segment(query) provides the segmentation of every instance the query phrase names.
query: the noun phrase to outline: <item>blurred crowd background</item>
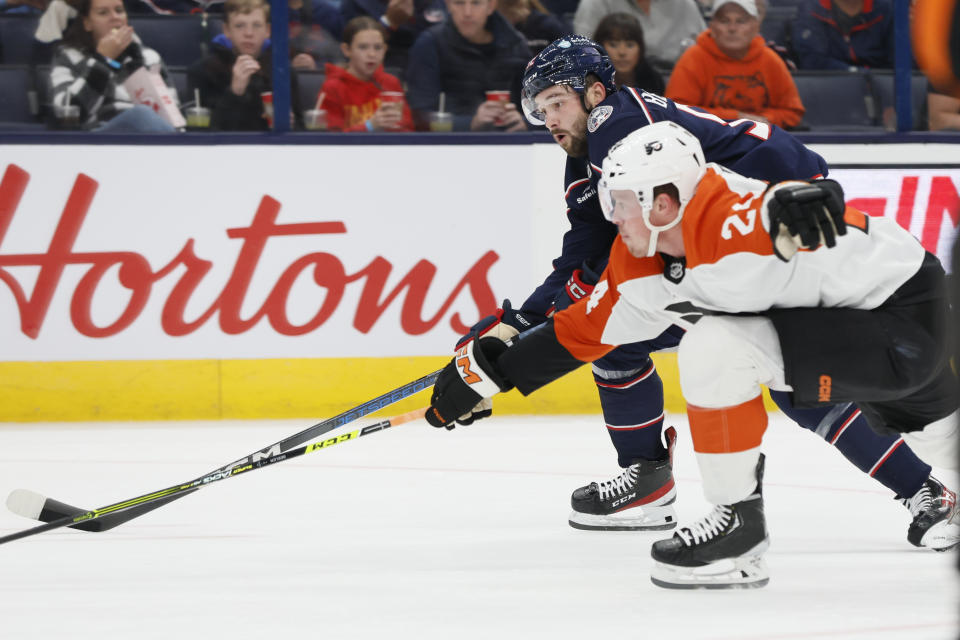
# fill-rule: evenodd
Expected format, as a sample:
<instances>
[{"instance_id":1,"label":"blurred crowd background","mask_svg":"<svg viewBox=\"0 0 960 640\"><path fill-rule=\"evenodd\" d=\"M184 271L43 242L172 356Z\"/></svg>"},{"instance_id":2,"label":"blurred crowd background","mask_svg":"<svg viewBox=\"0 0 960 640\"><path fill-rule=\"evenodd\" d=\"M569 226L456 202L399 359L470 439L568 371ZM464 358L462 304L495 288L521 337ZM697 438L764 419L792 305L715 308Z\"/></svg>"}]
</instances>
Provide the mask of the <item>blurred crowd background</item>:
<instances>
[{"instance_id":1,"label":"blurred crowd background","mask_svg":"<svg viewBox=\"0 0 960 640\"><path fill-rule=\"evenodd\" d=\"M314 131L479 131L509 133L531 130L520 110L520 82L527 61L553 40L574 32L591 37L607 49L616 67L616 81L704 109L725 119L750 118L797 131L893 131L896 127L894 80L894 0L288 0L286 25L271 25L271 6L263 0L0 0L0 131L89 130L122 132L265 131L273 126L273 39L286 43L282 54L290 64L291 129ZM911 59L912 130L960 130L960 100L934 90Z\"/></svg>"}]
</instances>

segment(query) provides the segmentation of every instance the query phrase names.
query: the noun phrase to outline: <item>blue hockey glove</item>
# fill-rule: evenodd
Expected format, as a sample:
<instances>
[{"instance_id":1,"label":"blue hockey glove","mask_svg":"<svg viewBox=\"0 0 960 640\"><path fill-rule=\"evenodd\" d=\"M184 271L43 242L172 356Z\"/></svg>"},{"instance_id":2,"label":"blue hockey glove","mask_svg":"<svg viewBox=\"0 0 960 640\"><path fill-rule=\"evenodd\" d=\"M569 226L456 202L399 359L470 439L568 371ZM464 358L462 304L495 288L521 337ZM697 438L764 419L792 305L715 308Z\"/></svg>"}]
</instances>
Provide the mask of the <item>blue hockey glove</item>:
<instances>
[{"instance_id":1,"label":"blue hockey glove","mask_svg":"<svg viewBox=\"0 0 960 640\"><path fill-rule=\"evenodd\" d=\"M455 428L455 423L468 424L479 418L474 416L473 410L483 400L488 400L497 393L513 388L496 370L492 363L507 349L507 343L495 337L481 337L474 331L472 337L458 348L453 359L443 370L436 381L431 398L431 405L425 416L428 423L435 427L444 427L449 430Z\"/></svg>"},{"instance_id":2,"label":"blue hockey glove","mask_svg":"<svg viewBox=\"0 0 960 640\"><path fill-rule=\"evenodd\" d=\"M777 257L785 262L790 260L800 248L815 249L822 244L829 248L836 246L836 237L847 233L844 219L845 205L842 187L835 180L816 180L808 183L790 182L772 186L763 200L769 216L769 231Z\"/></svg>"}]
</instances>

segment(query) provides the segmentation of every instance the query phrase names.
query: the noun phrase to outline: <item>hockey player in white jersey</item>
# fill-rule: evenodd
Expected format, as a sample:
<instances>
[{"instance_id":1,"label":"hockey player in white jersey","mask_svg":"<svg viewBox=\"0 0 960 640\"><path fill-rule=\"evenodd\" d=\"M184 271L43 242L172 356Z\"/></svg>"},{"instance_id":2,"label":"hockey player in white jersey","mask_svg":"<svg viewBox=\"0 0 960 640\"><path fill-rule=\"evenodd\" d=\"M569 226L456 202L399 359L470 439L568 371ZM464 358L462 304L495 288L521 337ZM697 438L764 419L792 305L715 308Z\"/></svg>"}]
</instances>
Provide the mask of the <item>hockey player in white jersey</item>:
<instances>
[{"instance_id":1,"label":"hockey player in white jersey","mask_svg":"<svg viewBox=\"0 0 960 640\"><path fill-rule=\"evenodd\" d=\"M956 468L957 411L956 380L949 366L945 338L949 313L942 266L906 231L887 218L871 218L843 204L842 188L834 181L763 183L704 162L698 139L674 122L661 122L635 131L612 148L604 161L599 193L605 214L619 229L607 268L590 297L558 313L550 322L510 346L493 338L472 341L445 370L435 388L428 419L443 424L484 398L515 386L525 394L624 343L647 339L674 324L688 329L679 347L680 377L705 494L714 509L701 520L654 544L652 580L660 586L678 588L762 587L769 580L762 557L768 543L763 509L761 440L768 421L759 386L789 392L798 407L855 401L879 433L899 433L931 465ZM956 499L948 492L934 497L950 515L943 526L956 526ZM822 208L796 207L797 202L823 202Z\"/></svg>"}]
</instances>

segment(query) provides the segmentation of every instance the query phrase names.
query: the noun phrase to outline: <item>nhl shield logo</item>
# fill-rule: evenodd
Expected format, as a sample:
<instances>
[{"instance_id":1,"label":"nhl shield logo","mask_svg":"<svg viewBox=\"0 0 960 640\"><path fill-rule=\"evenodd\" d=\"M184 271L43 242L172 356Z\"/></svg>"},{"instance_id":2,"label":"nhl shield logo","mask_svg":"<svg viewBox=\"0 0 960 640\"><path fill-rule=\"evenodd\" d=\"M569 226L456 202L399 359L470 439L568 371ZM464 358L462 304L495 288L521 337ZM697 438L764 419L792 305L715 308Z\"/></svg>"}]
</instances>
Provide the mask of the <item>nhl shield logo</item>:
<instances>
[{"instance_id":1,"label":"nhl shield logo","mask_svg":"<svg viewBox=\"0 0 960 640\"><path fill-rule=\"evenodd\" d=\"M589 133L595 132L599 127L604 122L613 114L613 107L608 105L604 105L593 109L588 118L587 128Z\"/></svg>"}]
</instances>

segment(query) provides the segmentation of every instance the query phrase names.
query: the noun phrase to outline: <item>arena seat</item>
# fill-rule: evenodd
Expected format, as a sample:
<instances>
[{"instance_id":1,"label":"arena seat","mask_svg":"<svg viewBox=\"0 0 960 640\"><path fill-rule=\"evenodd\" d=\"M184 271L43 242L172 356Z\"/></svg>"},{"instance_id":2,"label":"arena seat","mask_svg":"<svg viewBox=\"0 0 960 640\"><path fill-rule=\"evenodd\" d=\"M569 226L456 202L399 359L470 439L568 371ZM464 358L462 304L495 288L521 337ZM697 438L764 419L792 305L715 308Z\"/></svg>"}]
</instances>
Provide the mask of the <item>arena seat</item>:
<instances>
[{"instance_id":1,"label":"arena seat","mask_svg":"<svg viewBox=\"0 0 960 640\"><path fill-rule=\"evenodd\" d=\"M129 22L145 46L149 47L157 51L167 66L188 66L203 57L206 35L200 15L168 16L144 16L138 15L129 17Z\"/></svg>"},{"instance_id":2,"label":"arena seat","mask_svg":"<svg viewBox=\"0 0 960 640\"><path fill-rule=\"evenodd\" d=\"M893 71L872 70L870 74L877 106L878 123L886 125L890 128L895 128L895 80ZM922 73L916 72L911 75L911 125L913 130L928 130L927 95L929 88L927 79ZM891 110L885 117L884 113L887 109Z\"/></svg>"},{"instance_id":3,"label":"arena seat","mask_svg":"<svg viewBox=\"0 0 960 640\"><path fill-rule=\"evenodd\" d=\"M872 89L867 75L861 72L801 71L794 74L793 78L806 111L802 123L812 131L831 130L835 131L846 130L850 131L879 129Z\"/></svg>"},{"instance_id":4,"label":"arena seat","mask_svg":"<svg viewBox=\"0 0 960 640\"><path fill-rule=\"evenodd\" d=\"M3 89L0 93L0 130L7 130L38 129L44 126L37 120L37 97L30 68L25 65L1 65L0 70L0 85Z\"/></svg>"},{"instance_id":5,"label":"arena seat","mask_svg":"<svg viewBox=\"0 0 960 640\"><path fill-rule=\"evenodd\" d=\"M175 67L167 66L167 72L173 84L176 88L181 107L185 106L188 103L192 104L194 100L194 96L190 92L188 86L187 67Z\"/></svg>"},{"instance_id":6,"label":"arena seat","mask_svg":"<svg viewBox=\"0 0 960 640\"><path fill-rule=\"evenodd\" d=\"M0 64L11 65L31 64L37 62L34 58L34 36L37 26L38 20L37 16L13 15L0 16Z\"/></svg>"},{"instance_id":7,"label":"arena seat","mask_svg":"<svg viewBox=\"0 0 960 640\"><path fill-rule=\"evenodd\" d=\"M302 110L312 109L315 105L321 88L325 79L325 73L322 71L297 71L298 89L298 93L297 100Z\"/></svg>"}]
</instances>

